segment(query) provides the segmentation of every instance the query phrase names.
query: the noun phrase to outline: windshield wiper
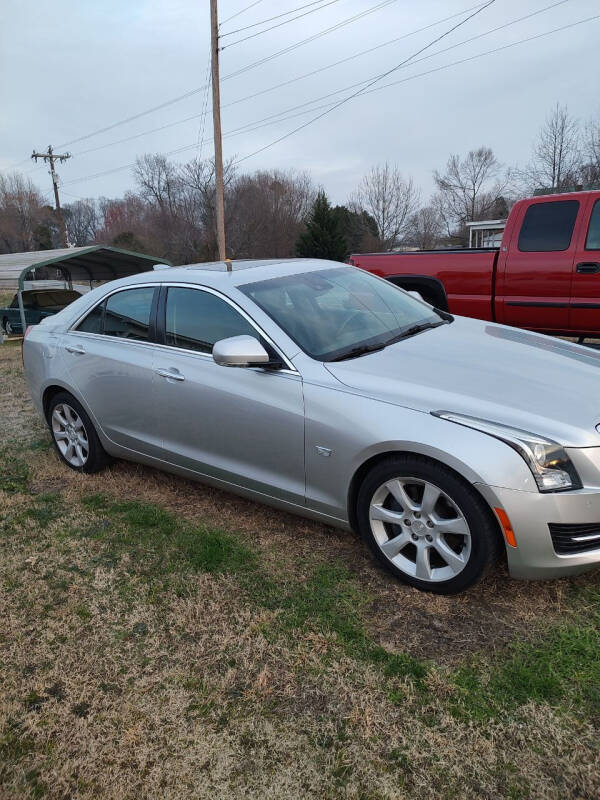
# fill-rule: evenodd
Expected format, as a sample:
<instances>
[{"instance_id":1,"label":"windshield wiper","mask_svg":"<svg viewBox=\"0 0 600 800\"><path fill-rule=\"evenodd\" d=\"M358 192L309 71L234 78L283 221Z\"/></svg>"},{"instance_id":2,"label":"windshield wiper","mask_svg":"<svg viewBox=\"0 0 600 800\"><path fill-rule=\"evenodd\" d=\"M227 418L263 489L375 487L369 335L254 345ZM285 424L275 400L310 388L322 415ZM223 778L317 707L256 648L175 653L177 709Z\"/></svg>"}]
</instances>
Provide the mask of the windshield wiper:
<instances>
[{"instance_id":1,"label":"windshield wiper","mask_svg":"<svg viewBox=\"0 0 600 800\"><path fill-rule=\"evenodd\" d=\"M328 360L328 361L333 362L354 358L384 349L388 343L379 343L367 345L362 345L356 346Z\"/></svg>"},{"instance_id":2,"label":"windshield wiper","mask_svg":"<svg viewBox=\"0 0 600 800\"><path fill-rule=\"evenodd\" d=\"M425 330L435 328L445 324L449 324L449 319L448 321L430 322L421 323L413 326L407 329L398 335L389 340L385 344L387 345L395 343L404 339L409 338Z\"/></svg>"}]
</instances>

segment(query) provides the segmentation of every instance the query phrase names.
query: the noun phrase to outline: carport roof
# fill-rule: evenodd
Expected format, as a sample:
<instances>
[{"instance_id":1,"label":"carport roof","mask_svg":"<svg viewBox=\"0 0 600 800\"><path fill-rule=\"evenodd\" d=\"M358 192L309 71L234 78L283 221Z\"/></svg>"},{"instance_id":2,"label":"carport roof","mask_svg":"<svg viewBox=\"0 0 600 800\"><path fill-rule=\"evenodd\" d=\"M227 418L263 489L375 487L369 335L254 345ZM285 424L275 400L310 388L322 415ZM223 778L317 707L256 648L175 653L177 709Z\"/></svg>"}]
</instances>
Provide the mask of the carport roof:
<instances>
[{"instance_id":1,"label":"carport roof","mask_svg":"<svg viewBox=\"0 0 600 800\"><path fill-rule=\"evenodd\" d=\"M148 255L108 246L98 245L87 247L80 247L0 255L0 282L18 282L18 288L23 289L28 273L33 269L40 267L49 267L59 270L68 281L106 281L124 277L150 270L155 263L170 263L165 260Z\"/></svg>"}]
</instances>

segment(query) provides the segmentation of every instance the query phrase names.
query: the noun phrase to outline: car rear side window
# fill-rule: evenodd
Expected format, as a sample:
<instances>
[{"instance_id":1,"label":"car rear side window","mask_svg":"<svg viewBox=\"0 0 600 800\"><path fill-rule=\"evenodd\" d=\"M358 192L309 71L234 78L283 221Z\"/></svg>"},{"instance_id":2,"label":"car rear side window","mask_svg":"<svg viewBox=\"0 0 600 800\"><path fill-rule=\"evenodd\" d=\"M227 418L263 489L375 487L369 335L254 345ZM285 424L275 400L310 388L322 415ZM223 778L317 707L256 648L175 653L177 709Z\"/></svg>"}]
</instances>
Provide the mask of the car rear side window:
<instances>
[{"instance_id":1,"label":"car rear side window","mask_svg":"<svg viewBox=\"0 0 600 800\"><path fill-rule=\"evenodd\" d=\"M590 220L585 249L588 250L600 250L600 200L597 200L594 205Z\"/></svg>"},{"instance_id":2,"label":"car rear side window","mask_svg":"<svg viewBox=\"0 0 600 800\"><path fill-rule=\"evenodd\" d=\"M523 252L540 252L563 251L569 248L580 203L576 200L567 200L559 201L535 203L529 206L525 215L519 236L518 245L519 250Z\"/></svg>"},{"instance_id":3,"label":"car rear side window","mask_svg":"<svg viewBox=\"0 0 600 800\"><path fill-rule=\"evenodd\" d=\"M144 287L119 292L112 295L107 299L105 307L103 333L108 336L143 341L149 340L149 327L154 291L154 287Z\"/></svg>"},{"instance_id":4,"label":"car rear side window","mask_svg":"<svg viewBox=\"0 0 600 800\"><path fill-rule=\"evenodd\" d=\"M92 309L79 324L76 329L77 331L90 333L101 334L103 330L103 315L105 302L103 302Z\"/></svg>"},{"instance_id":5,"label":"car rear side window","mask_svg":"<svg viewBox=\"0 0 600 800\"><path fill-rule=\"evenodd\" d=\"M259 338L255 329L246 319L221 298L201 290L173 287L168 289L166 308L166 344L176 347L210 354L214 344L221 339L241 335L249 335Z\"/></svg>"}]
</instances>

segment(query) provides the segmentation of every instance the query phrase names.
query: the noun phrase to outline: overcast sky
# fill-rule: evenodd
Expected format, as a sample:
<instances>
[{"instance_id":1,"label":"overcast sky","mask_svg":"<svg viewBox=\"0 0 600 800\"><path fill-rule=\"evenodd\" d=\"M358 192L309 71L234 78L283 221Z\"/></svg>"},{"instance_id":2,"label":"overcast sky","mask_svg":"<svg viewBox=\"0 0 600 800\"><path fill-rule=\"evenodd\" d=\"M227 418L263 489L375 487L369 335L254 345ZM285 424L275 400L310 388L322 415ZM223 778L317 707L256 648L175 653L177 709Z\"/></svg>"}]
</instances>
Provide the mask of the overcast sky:
<instances>
[{"instance_id":1,"label":"overcast sky","mask_svg":"<svg viewBox=\"0 0 600 800\"><path fill-rule=\"evenodd\" d=\"M87 177L130 164L138 155L195 145L172 158L183 161L196 156L203 131L200 116L207 98L204 90L209 54L209 0L3 0L0 15L0 109L0 169L7 170L49 144L70 150L74 158L59 167L65 203L79 197L118 196L134 185L130 168L95 178ZM443 166L450 152L462 153L481 145L490 146L503 163L525 163L535 134L551 107L559 101L581 120L600 112L598 44L600 37L599 19L426 75L420 74L600 14L600 0L567 0L548 10L465 44L460 43L554 4L557 0L497 0L494 4L417 58L426 59L400 69L380 83L403 82L352 100L303 130L243 162L243 169L275 168L308 170L335 202L344 202L371 165L388 160L413 177L427 195L432 189L431 169ZM476 0L390 0L377 11L230 79L229 74L380 4L384 0L322 0L324 8L245 42L233 43L261 29L257 27L222 38L221 68L223 134L283 112L306 114L223 139L225 156L243 158L321 113L310 109L349 96L356 88L322 100L317 99L393 68L469 14L448 18L475 6ZM262 0L221 27L223 34L307 4L309 0ZM198 88L186 99L82 141L72 141ZM351 56L352 60L228 108L229 103ZM19 164L45 193L52 189L46 167ZM222 21L249 5L251 0L220 0L219 14ZM205 117L203 156L212 153L212 118ZM187 121L117 144L111 143L192 117ZM406 37L363 56L358 53L399 37Z\"/></svg>"}]
</instances>

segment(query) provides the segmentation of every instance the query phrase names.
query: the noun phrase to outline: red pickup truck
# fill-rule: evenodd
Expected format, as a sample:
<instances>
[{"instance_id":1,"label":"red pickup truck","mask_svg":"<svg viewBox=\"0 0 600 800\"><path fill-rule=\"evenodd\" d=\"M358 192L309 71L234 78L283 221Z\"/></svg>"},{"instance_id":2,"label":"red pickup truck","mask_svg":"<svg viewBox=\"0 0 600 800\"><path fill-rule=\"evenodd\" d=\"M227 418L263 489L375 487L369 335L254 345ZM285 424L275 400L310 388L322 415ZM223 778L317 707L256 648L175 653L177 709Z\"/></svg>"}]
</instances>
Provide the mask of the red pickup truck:
<instances>
[{"instance_id":1,"label":"red pickup truck","mask_svg":"<svg viewBox=\"0 0 600 800\"><path fill-rule=\"evenodd\" d=\"M409 290L418 291L427 302L454 313L548 333L583 337L600 335L600 190L528 198L517 202L510 212L499 249L452 249L427 251L353 254L348 262L388 279Z\"/></svg>"}]
</instances>

